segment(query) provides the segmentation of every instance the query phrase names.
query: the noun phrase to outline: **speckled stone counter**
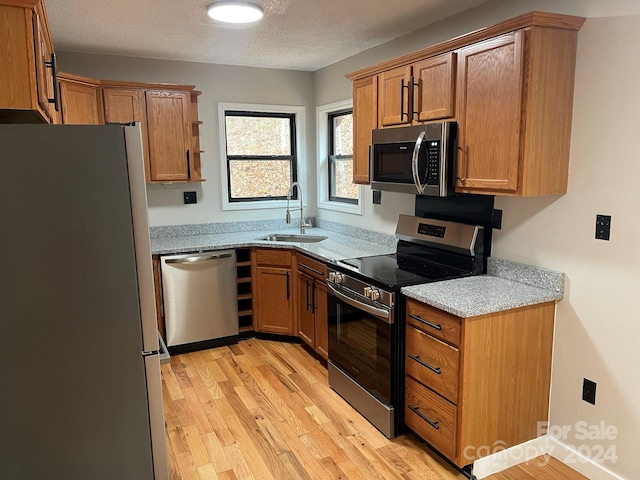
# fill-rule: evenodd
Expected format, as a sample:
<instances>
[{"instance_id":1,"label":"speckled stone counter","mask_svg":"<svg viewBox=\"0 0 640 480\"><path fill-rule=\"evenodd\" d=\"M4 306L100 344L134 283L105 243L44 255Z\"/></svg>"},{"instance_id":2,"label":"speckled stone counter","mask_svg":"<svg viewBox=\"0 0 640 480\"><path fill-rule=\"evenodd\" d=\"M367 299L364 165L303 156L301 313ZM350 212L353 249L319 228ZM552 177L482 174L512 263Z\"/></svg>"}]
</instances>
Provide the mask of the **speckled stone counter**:
<instances>
[{"instance_id":1,"label":"speckled stone counter","mask_svg":"<svg viewBox=\"0 0 640 480\"><path fill-rule=\"evenodd\" d=\"M299 228L260 230L237 232L205 234L159 237L151 237L152 254L167 254L193 252L248 247L252 246L295 249L324 261L338 260L342 259L391 253L395 252L395 245L391 245L388 241L381 243L377 242L374 238L370 241L321 228L306 228L306 234L327 236L328 238L318 243L278 242L262 240L271 233L286 234L299 234Z\"/></svg>"},{"instance_id":2,"label":"speckled stone counter","mask_svg":"<svg viewBox=\"0 0 640 480\"><path fill-rule=\"evenodd\" d=\"M523 264L490 257L488 264L488 274L402 288L401 292L406 296L460 317L472 317L525 306L560 300L563 296L564 274L562 273Z\"/></svg>"}]
</instances>

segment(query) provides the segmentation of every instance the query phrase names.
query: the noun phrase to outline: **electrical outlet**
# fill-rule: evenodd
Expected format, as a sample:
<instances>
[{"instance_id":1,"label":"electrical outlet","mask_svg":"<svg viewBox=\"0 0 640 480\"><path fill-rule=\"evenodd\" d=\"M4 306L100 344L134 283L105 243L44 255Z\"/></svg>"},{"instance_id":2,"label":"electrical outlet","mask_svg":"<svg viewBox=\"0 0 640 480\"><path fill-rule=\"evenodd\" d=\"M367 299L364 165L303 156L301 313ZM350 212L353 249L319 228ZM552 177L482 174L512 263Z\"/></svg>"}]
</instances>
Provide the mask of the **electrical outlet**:
<instances>
[{"instance_id":1,"label":"electrical outlet","mask_svg":"<svg viewBox=\"0 0 640 480\"><path fill-rule=\"evenodd\" d=\"M583 380L583 384L582 399L587 402L595 405L596 397L596 382L592 381L585 378Z\"/></svg>"},{"instance_id":2,"label":"electrical outlet","mask_svg":"<svg viewBox=\"0 0 640 480\"><path fill-rule=\"evenodd\" d=\"M372 193L372 203L375 204L381 204L381 196L382 192L379 190L373 190Z\"/></svg>"},{"instance_id":3,"label":"electrical outlet","mask_svg":"<svg viewBox=\"0 0 640 480\"><path fill-rule=\"evenodd\" d=\"M185 191L184 193L183 191L184 200L184 204L196 204L197 202L197 196L195 191Z\"/></svg>"},{"instance_id":4,"label":"electrical outlet","mask_svg":"<svg viewBox=\"0 0 640 480\"><path fill-rule=\"evenodd\" d=\"M499 209L493 209L492 216L492 228L495 229L501 229L502 223L502 215L503 211Z\"/></svg>"},{"instance_id":5,"label":"electrical outlet","mask_svg":"<svg viewBox=\"0 0 640 480\"><path fill-rule=\"evenodd\" d=\"M610 240L611 215L596 215L596 224L595 239L606 240L606 241Z\"/></svg>"}]
</instances>

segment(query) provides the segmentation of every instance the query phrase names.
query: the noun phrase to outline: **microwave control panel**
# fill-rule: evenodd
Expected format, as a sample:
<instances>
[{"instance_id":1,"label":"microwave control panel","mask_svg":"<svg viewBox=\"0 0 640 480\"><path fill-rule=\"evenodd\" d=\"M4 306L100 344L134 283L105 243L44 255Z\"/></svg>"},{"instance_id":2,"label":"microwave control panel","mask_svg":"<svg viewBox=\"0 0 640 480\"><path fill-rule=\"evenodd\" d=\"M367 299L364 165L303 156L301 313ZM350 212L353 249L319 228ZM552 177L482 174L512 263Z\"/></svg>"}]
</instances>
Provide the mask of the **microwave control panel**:
<instances>
[{"instance_id":1,"label":"microwave control panel","mask_svg":"<svg viewBox=\"0 0 640 480\"><path fill-rule=\"evenodd\" d=\"M426 151L427 167L426 184L429 186L439 186L440 168L440 140L426 140Z\"/></svg>"}]
</instances>

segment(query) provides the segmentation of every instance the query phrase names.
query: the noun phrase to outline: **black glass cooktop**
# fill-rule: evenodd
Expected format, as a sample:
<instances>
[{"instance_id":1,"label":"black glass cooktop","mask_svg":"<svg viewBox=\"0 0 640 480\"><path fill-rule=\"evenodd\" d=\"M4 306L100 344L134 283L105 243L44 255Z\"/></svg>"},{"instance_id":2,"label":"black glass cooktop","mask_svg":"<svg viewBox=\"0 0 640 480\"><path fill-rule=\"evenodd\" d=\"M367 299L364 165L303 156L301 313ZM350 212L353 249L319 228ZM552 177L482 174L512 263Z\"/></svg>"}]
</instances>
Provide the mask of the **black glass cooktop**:
<instances>
[{"instance_id":1,"label":"black glass cooktop","mask_svg":"<svg viewBox=\"0 0 640 480\"><path fill-rule=\"evenodd\" d=\"M445 266L418 258L399 254L384 255L365 257L337 261L338 266L346 266L350 274L355 274L363 280L371 280L391 288L396 289L406 286L460 277L472 274L470 272L449 266Z\"/></svg>"}]
</instances>

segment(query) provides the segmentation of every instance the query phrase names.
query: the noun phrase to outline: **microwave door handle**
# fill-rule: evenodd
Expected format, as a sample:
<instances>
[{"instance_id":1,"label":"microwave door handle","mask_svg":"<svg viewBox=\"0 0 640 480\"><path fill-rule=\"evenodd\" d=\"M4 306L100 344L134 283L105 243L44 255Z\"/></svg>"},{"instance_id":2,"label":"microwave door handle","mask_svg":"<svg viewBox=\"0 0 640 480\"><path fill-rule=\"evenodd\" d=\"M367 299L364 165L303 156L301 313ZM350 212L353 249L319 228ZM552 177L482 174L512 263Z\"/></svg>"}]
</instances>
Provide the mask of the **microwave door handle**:
<instances>
[{"instance_id":1,"label":"microwave door handle","mask_svg":"<svg viewBox=\"0 0 640 480\"><path fill-rule=\"evenodd\" d=\"M412 159L412 172L415 185L418 193L423 194L424 192L424 188L420 181L419 177L418 166L418 159L420 148L426 132L422 131L419 135L416 141L413 152Z\"/></svg>"}]
</instances>

